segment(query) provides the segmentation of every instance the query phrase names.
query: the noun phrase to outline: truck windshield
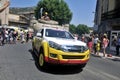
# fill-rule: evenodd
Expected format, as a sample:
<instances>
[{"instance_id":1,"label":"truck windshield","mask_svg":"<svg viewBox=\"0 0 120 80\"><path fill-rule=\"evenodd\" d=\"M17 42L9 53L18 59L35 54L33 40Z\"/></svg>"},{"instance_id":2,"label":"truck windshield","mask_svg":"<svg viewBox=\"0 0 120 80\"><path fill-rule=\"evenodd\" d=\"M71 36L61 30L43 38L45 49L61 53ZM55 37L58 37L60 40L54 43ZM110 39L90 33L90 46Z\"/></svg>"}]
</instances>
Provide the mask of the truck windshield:
<instances>
[{"instance_id":1,"label":"truck windshield","mask_svg":"<svg viewBox=\"0 0 120 80\"><path fill-rule=\"evenodd\" d=\"M63 38L70 39L74 39L74 38L70 33L66 31L56 30L50 29L46 29L46 31L45 36L50 37L54 37Z\"/></svg>"}]
</instances>

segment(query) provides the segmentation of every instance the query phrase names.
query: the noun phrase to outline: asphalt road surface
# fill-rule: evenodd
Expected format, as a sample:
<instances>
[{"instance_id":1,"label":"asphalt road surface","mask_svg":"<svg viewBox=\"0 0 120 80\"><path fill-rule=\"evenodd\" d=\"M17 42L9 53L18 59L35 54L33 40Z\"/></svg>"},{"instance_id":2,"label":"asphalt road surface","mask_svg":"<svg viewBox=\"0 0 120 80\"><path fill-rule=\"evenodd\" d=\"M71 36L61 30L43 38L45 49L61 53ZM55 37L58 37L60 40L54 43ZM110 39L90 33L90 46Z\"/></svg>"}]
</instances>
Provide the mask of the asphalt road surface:
<instances>
[{"instance_id":1,"label":"asphalt road surface","mask_svg":"<svg viewBox=\"0 0 120 80\"><path fill-rule=\"evenodd\" d=\"M84 69L82 69L82 70L77 67L67 66L49 66L46 70L42 70L40 69L36 59L37 59L31 51L31 43L29 42L30 43L20 44L22 43L12 44L7 44L3 46L0 46L0 80L120 80L120 60L114 60L106 59L99 57L98 57L91 55L91 57L88 63Z\"/></svg>"}]
</instances>

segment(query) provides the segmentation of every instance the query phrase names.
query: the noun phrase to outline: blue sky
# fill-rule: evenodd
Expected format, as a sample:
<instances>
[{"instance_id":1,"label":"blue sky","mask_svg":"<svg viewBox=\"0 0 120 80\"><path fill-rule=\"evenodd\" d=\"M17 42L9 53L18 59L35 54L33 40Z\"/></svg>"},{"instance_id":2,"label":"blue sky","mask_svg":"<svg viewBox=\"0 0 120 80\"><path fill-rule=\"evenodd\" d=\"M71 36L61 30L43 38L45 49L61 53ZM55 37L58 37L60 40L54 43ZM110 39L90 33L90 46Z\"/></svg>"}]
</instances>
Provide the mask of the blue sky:
<instances>
[{"instance_id":1,"label":"blue sky","mask_svg":"<svg viewBox=\"0 0 120 80\"><path fill-rule=\"evenodd\" d=\"M65 1L68 5L70 9L73 14L72 21L71 19L71 24L73 24L77 26L79 24L84 24L90 27L93 27L94 23L93 24L94 17L94 13L92 12L95 12L96 2L96 0L65 0ZM39 0L9 0L11 1L10 6L11 7L27 7L36 6Z\"/></svg>"}]
</instances>

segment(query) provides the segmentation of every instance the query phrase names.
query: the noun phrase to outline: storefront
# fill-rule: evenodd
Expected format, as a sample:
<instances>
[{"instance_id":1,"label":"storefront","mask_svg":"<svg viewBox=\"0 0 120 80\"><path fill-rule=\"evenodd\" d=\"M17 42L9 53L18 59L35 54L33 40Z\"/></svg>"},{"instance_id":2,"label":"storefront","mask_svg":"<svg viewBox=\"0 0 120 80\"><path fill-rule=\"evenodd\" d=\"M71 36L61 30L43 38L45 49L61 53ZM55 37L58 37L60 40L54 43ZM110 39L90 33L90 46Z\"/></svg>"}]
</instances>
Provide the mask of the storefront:
<instances>
[{"instance_id":1,"label":"storefront","mask_svg":"<svg viewBox=\"0 0 120 80\"><path fill-rule=\"evenodd\" d=\"M110 49L111 50L116 51L116 45L115 40L116 40L119 33L120 33L120 29L119 31L115 30L116 31L111 31L110 42L110 47L109 45Z\"/></svg>"}]
</instances>

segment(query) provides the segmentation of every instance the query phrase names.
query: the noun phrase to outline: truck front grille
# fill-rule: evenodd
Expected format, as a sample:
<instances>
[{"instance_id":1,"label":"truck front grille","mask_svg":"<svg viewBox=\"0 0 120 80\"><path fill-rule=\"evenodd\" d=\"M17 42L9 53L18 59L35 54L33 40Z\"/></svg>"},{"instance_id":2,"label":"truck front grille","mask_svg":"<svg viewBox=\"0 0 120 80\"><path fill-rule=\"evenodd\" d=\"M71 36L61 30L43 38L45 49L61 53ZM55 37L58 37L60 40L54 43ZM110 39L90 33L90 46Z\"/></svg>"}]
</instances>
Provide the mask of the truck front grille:
<instances>
[{"instance_id":1,"label":"truck front grille","mask_svg":"<svg viewBox=\"0 0 120 80\"><path fill-rule=\"evenodd\" d=\"M68 52L79 52L80 54L80 50L78 50L68 49Z\"/></svg>"},{"instance_id":2,"label":"truck front grille","mask_svg":"<svg viewBox=\"0 0 120 80\"><path fill-rule=\"evenodd\" d=\"M74 52L83 53L85 51L85 47L84 46L80 46L75 45L71 46L66 46L66 51L69 52Z\"/></svg>"},{"instance_id":3,"label":"truck front grille","mask_svg":"<svg viewBox=\"0 0 120 80\"><path fill-rule=\"evenodd\" d=\"M82 59L86 56L74 56L62 55L63 59Z\"/></svg>"}]
</instances>

